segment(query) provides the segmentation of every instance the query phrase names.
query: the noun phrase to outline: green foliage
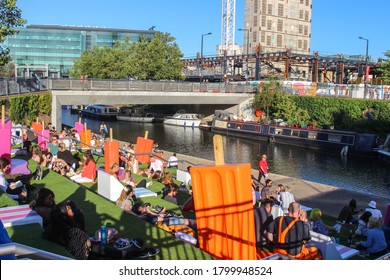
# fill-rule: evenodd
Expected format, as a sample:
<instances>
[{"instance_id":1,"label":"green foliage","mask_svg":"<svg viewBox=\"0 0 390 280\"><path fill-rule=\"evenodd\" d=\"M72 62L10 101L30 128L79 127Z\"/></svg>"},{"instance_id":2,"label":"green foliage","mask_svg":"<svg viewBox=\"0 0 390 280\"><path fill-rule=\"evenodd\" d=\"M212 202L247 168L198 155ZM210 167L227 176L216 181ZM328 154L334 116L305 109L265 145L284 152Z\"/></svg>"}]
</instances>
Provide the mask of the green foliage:
<instances>
[{"instance_id":1,"label":"green foliage","mask_svg":"<svg viewBox=\"0 0 390 280\"><path fill-rule=\"evenodd\" d=\"M3 44L7 37L18 33L19 32L13 28L22 27L27 21L21 18L21 11L16 5L17 0L0 0L0 65L2 66L6 64L10 61L9 52L10 52L8 48L3 48Z\"/></svg>"},{"instance_id":2,"label":"green foliage","mask_svg":"<svg viewBox=\"0 0 390 280\"><path fill-rule=\"evenodd\" d=\"M291 125L297 124L301 125L305 125L310 121L310 117L306 109L300 108L290 99L288 95L284 93L281 83L277 80L271 77L262 87L259 93L256 94L252 105L255 110L260 109L267 112L267 117L282 119L286 121Z\"/></svg>"},{"instance_id":3,"label":"green foliage","mask_svg":"<svg viewBox=\"0 0 390 280\"><path fill-rule=\"evenodd\" d=\"M75 61L74 66L69 74L73 77L77 77L86 76L101 79L122 79L131 77L143 80L149 79L154 80L176 80L181 78L182 66L180 59L183 55L175 42L175 38L166 33L157 32L154 38L150 41L145 37L141 37L140 42L130 42L128 38L123 42L117 42L113 48L106 47L100 48L96 46L91 50L83 52L79 60Z\"/></svg>"},{"instance_id":4,"label":"green foliage","mask_svg":"<svg viewBox=\"0 0 390 280\"><path fill-rule=\"evenodd\" d=\"M36 119L40 114L49 115L51 114L51 107L52 97L50 92L45 92L40 95L36 94L32 94L20 96L12 97L9 99L10 103L10 118L13 122L18 123L24 124L26 121L30 123L36 120Z\"/></svg>"},{"instance_id":5,"label":"green foliage","mask_svg":"<svg viewBox=\"0 0 390 280\"><path fill-rule=\"evenodd\" d=\"M379 63L379 65L378 70L379 70L381 74L380 77L385 83L390 83L390 49L383 54L387 57L387 59L383 59L383 61Z\"/></svg>"}]
</instances>

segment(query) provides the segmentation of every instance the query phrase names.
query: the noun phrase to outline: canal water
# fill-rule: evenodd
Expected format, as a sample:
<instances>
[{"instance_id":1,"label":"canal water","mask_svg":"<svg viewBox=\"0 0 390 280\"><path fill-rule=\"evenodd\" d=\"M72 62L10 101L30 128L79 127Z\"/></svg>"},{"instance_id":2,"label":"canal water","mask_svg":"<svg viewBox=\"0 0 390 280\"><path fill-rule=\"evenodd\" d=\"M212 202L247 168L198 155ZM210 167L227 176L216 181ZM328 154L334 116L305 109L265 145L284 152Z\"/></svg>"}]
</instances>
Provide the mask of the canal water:
<instances>
[{"instance_id":1,"label":"canal water","mask_svg":"<svg viewBox=\"0 0 390 280\"><path fill-rule=\"evenodd\" d=\"M382 196L390 199L390 167L380 163L378 160L351 156L345 157L335 154L330 154L313 150L275 143L271 144L265 141L258 141L228 136L223 136L225 163L250 163L255 170L259 159L262 154L267 154L270 172L296 178L334 186L349 190ZM123 141L136 142L137 136L143 136L148 131L148 138L158 143L160 149L179 153L210 160L214 160L213 147L213 133L196 128L187 128L165 125L161 123L136 123L120 121L106 122L108 127L113 129L113 138ZM63 124L71 126L78 120L79 116L70 114L70 110L62 109ZM87 123L87 128L94 132L98 132L101 121L83 118L81 123Z\"/></svg>"}]
</instances>

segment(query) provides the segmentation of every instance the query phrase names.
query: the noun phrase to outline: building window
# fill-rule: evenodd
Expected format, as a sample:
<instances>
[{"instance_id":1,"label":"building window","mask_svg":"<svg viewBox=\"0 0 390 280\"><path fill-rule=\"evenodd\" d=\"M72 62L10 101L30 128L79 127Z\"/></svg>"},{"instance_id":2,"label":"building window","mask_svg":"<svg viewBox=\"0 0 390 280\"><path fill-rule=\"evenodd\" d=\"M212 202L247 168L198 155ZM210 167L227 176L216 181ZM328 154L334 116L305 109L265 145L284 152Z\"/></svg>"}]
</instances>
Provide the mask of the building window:
<instances>
[{"instance_id":1,"label":"building window","mask_svg":"<svg viewBox=\"0 0 390 280\"><path fill-rule=\"evenodd\" d=\"M282 17L284 14L284 5L282 4L278 4L278 16Z\"/></svg>"},{"instance_id":2,"label":"building window","mask_svg":"<svg viewBox=\"0 0 390 280\"><path fill-rule=\"evenodd\" d=\"M267 30L271 30L272 28L272 20L267 20Z\"/></svg>"},{"instance_id":3,"label":"building window","mask_svg":"<svg viewBox=\"0 0 390 280\"><path fill-rule=\"evenodd\" d=\"M265 41L265 33L263 32L261 32L261 42L264 43Z\"/></svg>"},{"instance_id":4,"label":"building window","mask_svg":"<svg viewBox=\"0 0 390 280\"><path fill-rule=\"evenodd\" d=\"M267 40L266 44L267 46L271 46L271 36L267 36Z\"/></svg>"},{"instance_id":5,"label":"building window","mask_svg":"<svg viewBox=\"0 0 390 280\"><path fill-rule=\"evenodd\" d=\"M308 26L304 26L304 35L307 36L308 34Z\"/></svg>"},{"instance_id":6,"label":"building window","mask_svg":"<svg viewBox=\"0 0 390 280\"><path fill-rule=\"evenodd\" d=\"M272 4L268 4L267 6L268 8L267 13L270 15L272 15Z\"/></svg>"},{"instance_id":7,"label":"building window","mask_svg":"<svg viewBox=\"0 0 390 280\"><path fill-rule=\"evenodd\" d=\"M280 47L281 48L283 44L282 43L282 35L278 34L280 35L277 35L277 47Z\"/></svg>"},{"instance_id":8,"label":"building window","mask_svg":"<svg viewBox=\"0 0 390 280\"><path fill-rule=\"evenodd\" d=\"M268 1L264 0L262 2L262 13L265 14L266 12L267 6L267 2Z\"/></svg>"},{"instance_id":9,"label":"building window","mask_svg":"<svg viewBox=\"0 0 390 280\"><path fill-rule=\"evenodd\" d=\"M253 18L253 26L258 26L258 18L256 14Z\"/></svg>"},{"instance_id":10,"label":"building window","mask_svg":"<svg viewBox=\"0 0 390 280\"><path fill-rule=\"evenodd\" d=\"M254 0L254 4L253 5L254 9L254 13L258 13L258 0Z\"/></svg>"},{"instance_id":11,"label":"building window","mask_svg":"<svg viewBox=\"0 0 390 280\"><path fill-rule=\"evenodd\" d=\"M278 19L277 27L277 31L279 32L283 32L283 20L282 19Z\"/></svg>"},{"instance_id":12,"label":"building window","mask_svg":"<svg viewBox=\"0 0 390 280\"><path fill-rule=\"evenodd\" d=\"M308 41L306 40L303 41L303 46L304 50L308 50Z\"/></svg>"},{"instance_id":13,"label":"building window","mask_svg":"<svg viewBox=\"0 0 390 280\"><path fill-rule=\"evenodd\" d=\"M257 31L253 31L252 35L253 39L252 37L252 42L256 43L257 41Z\"/></svg>"},{"instance_id":14,"label":"building window","mask_svg":"<svg viewBox=\"0 0 390 280\"><path fill-rule=\"evenodd\" d=\"M302 49L302 40L299 39L298 42L298 49Z\"/></svg>"},{"instance_id":15,"label":"building window","mask_svg":"<svg viewBox=\"0 0 390 280\"><path fill-rule=\"evenodd\" d=\"M305 11L305 20L308 21L309 19L309 11Z\"/></svg>"},{"instance_id":16,"label":"building window","mask_svg":"<svg viewBox=\"0 0 390 280\"><path fill-rule=\"evenodd\" d=\"M303 26L301 25L299 25L298 32L300 34L304 33L303 32Z\"/></svg>"},{"instance_id":17,"label":"building window","mask_svg":"<svg viewBox=\"0 0 390 280\"><path fill-rule=\"evenodd\" d=\"M300 4L303 4L304 2L304 0L300 0Z\"/></svg>"},{"instance_id":18,"label":"building window","mask_svg":"<svg viewBox=\"0 0 390 280\"><path fill-rule=\"evenodd\" d=\"M305 3L306 6L309 6L309 0L306 0Z\"/></svg>"},{"instance_id":19,"label":"building window","mask_svg":"<svg viewBox=\"0 0 390 280\"><path fill-rule=\"evenodd\" d=\"M262 27L266 27L266 16L262 15L261 18L261 25Z\"/></svg>"},{"instance_id":20,"label":"building window","mask_svg":"<svg viewBox=\"0 0 390 280\"><path fill-rule=\"evenodd\" d=\"M302 19L303 19L303 10L299 10L299 18Z\"/></svg>"}]
</instances>

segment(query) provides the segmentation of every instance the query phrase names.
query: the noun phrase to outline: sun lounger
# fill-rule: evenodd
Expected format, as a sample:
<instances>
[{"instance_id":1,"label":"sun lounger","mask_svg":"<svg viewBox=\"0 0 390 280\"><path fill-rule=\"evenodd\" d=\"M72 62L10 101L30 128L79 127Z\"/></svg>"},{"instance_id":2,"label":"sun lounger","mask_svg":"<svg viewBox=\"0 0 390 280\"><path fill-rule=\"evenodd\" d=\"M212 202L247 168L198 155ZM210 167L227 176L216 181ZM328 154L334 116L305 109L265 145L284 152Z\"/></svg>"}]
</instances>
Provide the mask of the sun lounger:
<instances>
[{"instance_id":1,"label":"sun lounger","mask_svg":"<svg viewBox=\"0 0 390 280\"><path fill-rule=\"evenodd\" d=\"M311 239L308 245L310 246L314 246L321 250L324 260L333 260L348 259L358 254L359 252L358 250L333 242L330 237L310 230Z\"/></svg>"},{"instance_id":2,"label":"sun lounger","mask_svg":"<svg viewBox=\"0 0 390 280\"><path fill-rule=\"evenodd\" d=\"M18 206L13 206L0 208L0 218L6 228L7 227L36 223L40 224L42 227L43 223L42 218L35 210L30 209L29 205L20 205Z\"/></svg>"},{"instance_id":3,"label":"sun lounger","mask_svg":"<svg viewBox=\"0 0 390 280\"><path fill-rule=\"evenodd\" d=\"M115 202L119 197L124 187L124 185L117 179L113 176L101 169L98 169L98 194L110 200ZM135 195L138 197L155 196L158 194L145 188L134 188Z\"/></svg>"}]
</instances>

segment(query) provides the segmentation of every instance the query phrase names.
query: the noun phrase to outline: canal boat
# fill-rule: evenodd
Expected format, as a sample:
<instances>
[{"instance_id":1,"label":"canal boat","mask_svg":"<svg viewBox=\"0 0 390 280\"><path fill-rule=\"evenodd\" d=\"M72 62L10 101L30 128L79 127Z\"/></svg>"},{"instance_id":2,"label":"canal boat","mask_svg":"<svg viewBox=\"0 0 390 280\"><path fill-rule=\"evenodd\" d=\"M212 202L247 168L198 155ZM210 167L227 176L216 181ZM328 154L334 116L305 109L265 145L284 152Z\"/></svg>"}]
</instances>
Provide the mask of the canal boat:
<instances>
[{"instance_id":1,"label":"canal boat","mask_svg":"<svg viewBox=\"0 0 390 280\"><path fill-rule=\"evenodd\" d=\"M172 116L168 116L164 118L164 124L180 126L187 127L199 127L200 123L201 123L202 119L200 115L195 113L187 113L184 111L179 111Z\"/></svg>"},{"instance_id":2,"label":"canal boat","mask_svg":"<svg viewBox=\"0 0 390 280\"><path fill-rule=\"evenodd\" d=\"M80 111L81 116L94 119L101 120L115 120L117 119L118 111L119 111L117 107L105 105L100 105L92 104L94 105L89 105Z\"/></svg>"},{"instance_id":3,"label":"canal boat","mask_svg":"<svg viewBox=\"0 0 390 280\"><path fill-rule=\"evenodd\" d=\"M150 114L145 112L145 107L126 107L124 106L119 108L119 112L117 116L117 120L127 121L134 122L150 123L153 122L154 118L155 117Z\"/></svg>"},{"instance_id":4,"label":"canal boat","mask_svg":"<svg viewBox=\"0 0 390 280\"><path fill-rule=\"evenodd\" d=\"M311 128L293 127L276 123L261 123L250 121L246 121L236 120L233 114L229 112L221 110L216 110L212 121L211 130L214 133L237 136L246 138L266 140L271 143L281 143L321 150L338 152L343 155L349 154L368 155L375 155L377 148L378 137L374 134L351 132L353 131L344 131L329 129L321 129Z\"/></svg>"},{"instance_id":5,"label":"canal boat","mask_svg":"<svg viewBox=\"0 0 390 280\"><path fill-rule=\"evenodd\" d=\"M388 134L385 141L383 145L381 145L377 151L379 155L379 159L384 162L386 163L390 163L390 134Z\"/></svg>"}]
</instances>

